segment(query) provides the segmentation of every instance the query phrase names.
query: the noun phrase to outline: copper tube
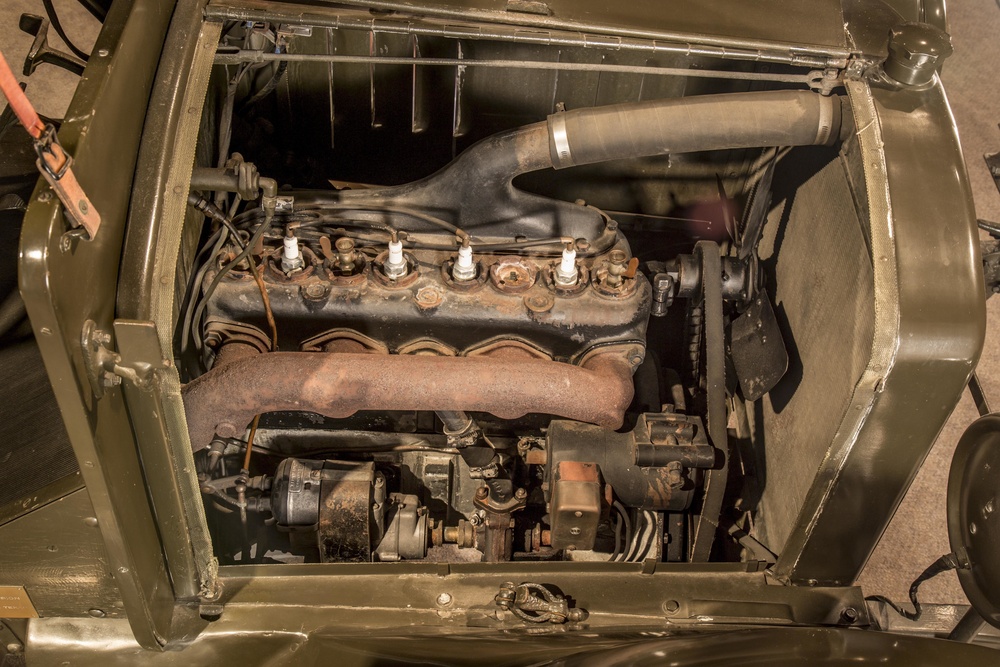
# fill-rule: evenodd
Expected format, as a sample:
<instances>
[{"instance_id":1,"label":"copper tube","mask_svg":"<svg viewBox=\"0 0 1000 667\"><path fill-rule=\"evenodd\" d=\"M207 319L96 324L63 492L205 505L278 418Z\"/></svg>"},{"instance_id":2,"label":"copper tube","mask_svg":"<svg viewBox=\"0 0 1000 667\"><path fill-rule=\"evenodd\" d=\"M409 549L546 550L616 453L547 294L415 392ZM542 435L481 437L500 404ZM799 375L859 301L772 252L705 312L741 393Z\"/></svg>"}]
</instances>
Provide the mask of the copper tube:
<instances>
[{"instance_id":1,"label":"copper tube","mask_svg":"<svg viewBox=\"0 0 1000 667\"><path fill-rule=\"evenodd\" d=\"M347 417L360 410L459 410L487 412L508 420L530 413L549 414L611 428L619 427L633 395L632 369L623 353L610 350L587 359L582 366L505 354L469 357L311 352L274 352L239 358L217 366L182 389L191 445L196 451L208 446L215 434L232 438L242 433L255 414L274 411L301 410L336 418Z\"/></svg>"}]
</instances>

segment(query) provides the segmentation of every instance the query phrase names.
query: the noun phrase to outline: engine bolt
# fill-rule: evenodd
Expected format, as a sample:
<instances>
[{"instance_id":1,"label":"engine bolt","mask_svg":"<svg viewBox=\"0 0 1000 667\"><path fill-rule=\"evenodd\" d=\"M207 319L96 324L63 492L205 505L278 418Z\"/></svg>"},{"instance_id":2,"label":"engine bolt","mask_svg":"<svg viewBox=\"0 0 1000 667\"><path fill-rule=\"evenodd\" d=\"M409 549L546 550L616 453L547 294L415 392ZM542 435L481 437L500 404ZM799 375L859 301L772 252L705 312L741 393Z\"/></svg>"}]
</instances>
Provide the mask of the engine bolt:
<instances>
[{"instance_id":1,"label":"engine bolt","mask_svg":"<svg viewBox=\"0 0 1000 667\"><path fill-rule=\"evenodd\" d=\"M415 300L418 306L422 309L431 309L441 304L443 299L441 292L432 287L424 287L419 290L415 296Z\"/></svg>"},{"instance_id":2,"label":"engine bolt","mask_svg":"<svg viewBox=\"0 0 1000 667\"><path fill-rule=\"evenodd\" d=\"M523 499L527 497L527 493L525 489L523 488L518 488L515 493L515 498L520 499L518 500Z\"/></svg>"},{"instance_id":3,"label":"engine bolt","mask_svg":"<svg viewBox=\"0 0 1000 667\"><path fill-rule=\"evenodd\" d=\"M476 493L476 497L482 499L488 498L489 493L487 487L482 486L477 489Z\"/></svg>"},{"instance_id":4,"label":"engine bolt","mask_svg":"<svg viewBox=\"0 0 1000 667\"><path fill-rule=\"evenodd\" d=\"M548 312L555 306L555 301L552 296L545 294L536 294L523 297L523 301L527 309L532 312L540 314Z\"/></svg>"}]
</instances>

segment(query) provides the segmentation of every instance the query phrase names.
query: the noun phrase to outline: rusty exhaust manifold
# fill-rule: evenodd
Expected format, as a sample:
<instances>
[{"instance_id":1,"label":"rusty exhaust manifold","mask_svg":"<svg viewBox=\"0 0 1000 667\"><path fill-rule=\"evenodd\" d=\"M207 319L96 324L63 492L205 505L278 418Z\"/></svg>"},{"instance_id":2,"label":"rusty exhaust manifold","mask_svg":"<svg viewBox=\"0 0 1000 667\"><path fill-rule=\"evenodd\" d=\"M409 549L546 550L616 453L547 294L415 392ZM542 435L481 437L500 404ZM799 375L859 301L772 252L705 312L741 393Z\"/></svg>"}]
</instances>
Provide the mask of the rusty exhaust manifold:
<instances>
[{"instance_id":1,"label":"rusty exhaust manifold","mask_svg":"<svg viewBox=\"0 0 1000 667\"><path fill-rule=\"evenodd\" d=\"M277 411L307 411L333 418L344 418L362 410L459 410L487 412L508 420L530 413L548 414L617 429L633 396L632 367L623 353L610 351L593 355L579 366L507 353L473 357L446 357L320 352L275 352L244 356L218 365L183 388L182 392L191 444L196 451L208 446L215 434L224 437L239 437L256 414Z\"/></svg>"}]
</instances>

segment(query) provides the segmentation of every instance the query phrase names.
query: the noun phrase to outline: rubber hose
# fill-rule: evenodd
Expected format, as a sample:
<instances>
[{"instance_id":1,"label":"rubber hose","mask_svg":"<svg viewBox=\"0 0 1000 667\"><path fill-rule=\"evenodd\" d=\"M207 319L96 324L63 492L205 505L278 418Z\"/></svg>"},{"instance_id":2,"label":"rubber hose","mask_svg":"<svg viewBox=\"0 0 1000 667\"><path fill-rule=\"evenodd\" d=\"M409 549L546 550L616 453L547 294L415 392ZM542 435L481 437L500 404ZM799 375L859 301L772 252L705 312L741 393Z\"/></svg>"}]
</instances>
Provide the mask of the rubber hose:
<instances>
[{"instance_id":1,"label":"rubber hose","mask_svg":"<svg viewBox=\"0 0 1000 667\"><path fill-rule=\"evenodd\" d=\"M618 159L698 151L783 146L831 145L839 138L841 125L841 98L807 91L766 91L758 92L697 96L581 109L554 114L548 117L549 151L553 167L557 169Z\"/></svg>"}]
</instances>

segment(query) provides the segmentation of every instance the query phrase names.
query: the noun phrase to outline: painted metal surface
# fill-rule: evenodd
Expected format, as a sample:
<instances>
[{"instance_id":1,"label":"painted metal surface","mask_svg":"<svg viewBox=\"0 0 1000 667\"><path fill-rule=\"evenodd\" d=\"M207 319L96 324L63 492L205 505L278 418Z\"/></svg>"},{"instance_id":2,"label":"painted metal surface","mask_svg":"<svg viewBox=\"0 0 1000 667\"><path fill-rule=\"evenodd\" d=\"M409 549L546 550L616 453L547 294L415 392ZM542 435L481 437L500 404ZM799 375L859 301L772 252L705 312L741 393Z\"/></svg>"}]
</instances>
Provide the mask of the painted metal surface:
<instances>
[{"instance_id":1,"label":"painted metal surface","mask_svg":"<svg viewBox=\"0 0 1000 667\"><path fill-rule=\"evenodd\" d=\"M194 591L200 544L190 556L163 555L160 543L179 545L199 524L174 521L170 511L185 512L199 499L181 482L150 488L157 517L149 505L133 432L146 434L138 447L167 465L184 465L177 438L177 404L164 431L132 413L149 398L129 392L127 409L118 388L96 402L90 396L79 353L78 331L87 317L110 328L128 195L134 191L118 307L123 316L169 323L172 304L147 301L172 283L180 241L165 242L181 225L185 189L183 165L173 159L174 143L192 128L185 91L193 90L189 72L201 4L184 2L162 62L159 53L172 8L167 2L122 1L114 6L61 136L75 152L84 182L106 219L100 239L60 249L64 221L52 202L35 197L22 243L22 289L94 506L111 570L129 621L46 619L32 624L30 642L39 664L62 661L68 639L94 664L134 664L137 659L191 663L216 655L280 663L333 655L400 657L382 635L348 638L366 627L396 628L411 624L438 626L431 638L399 640L398 646L409 655L439 656L442 634L455 633L506 655L551 658L579 647L579 634L543 633L536 642L491 618L493 597L501 580L532 577L558 586L592 612L591 627L620 625L627 615L648 629L689 628L704 622L865 626L869 622L859 589L770 585L764 575L741 566L582 566L575 564L440 566L276 566L223 568L225 614L213 624L197 619L197 605L173 607L178 591ZM875 140L884 141L883 185L888 241L888 288L892 366L872 370L857 391L862 420L846 432L809 498L792 550L784 552L777 571L790 581L846 584L853 581L885 526L872 516L889 517L957 397L979 353L983 334L982 279L976 272L974 229L961 154L940 85L921 91L869 90L856 82L851 97L868 105ZM799 24L798 39L831 44L803 52L834 58L843 56L841 19L824 21L816 33ZM811 645L807 637L835 640L871 634L807 630L760 636L783 650ZM169 638L202 633L185 652L153 654L139 647L156 648ZM64 599L114 597L106 577L99 594L79 584ZM762 14L738 27L753 36L779 23ZM31 595L42 615L76 615L79 611L44 605ZM470 659L469 642L456 641L453 655ZM446 587L455 605L444 610L436 601ZM59 504L53 504L0 528L11 528ZM705 43L755 45L752 41L705 39ZM161 347L169 351L169 328L160 327ZM962 659L972 666L984 655L968 652ZM814 6L832 15L834 3L823 1ZM796 28L795 13L780 30ZM79 290L81 276L87 276L90 290ZM146 110L157 66L157 87ZM477 623L490 639L475 636ZM140 151L139 130L146 123Z\"/></svg>"},{"instance_id":2,"label":"painted metal surface","mask_svg":"<svg viewBox=\"0 0 1000 667\"><path fill-rule=\"evenodd\" d=\"M940 82L923 90L870 87L861 81L848 84L866 168L876 295L875 339L868 367L856 387L851 404L775 569L781 579L797 583L849 584L857 578L946 419L956 404L981 353L985 332L985 300L975 215L957 132Z\"/></svg>"},{"instance_id":3,"label":"painted metal surface","mask_svg":"<svg viewBox=\"0 0 1000 667\"><path fill-rule=\"evenodd\" d=\"M87 617L92 613L109 618L125 618L122 604L98 521L87 491L80 489L0 527L0 590L6 587L22 587L36 614L45 617ZM0 618L18 617L12 613L0 602Z\"/></svg>"},{"instance_id":4,"label":"painted metal surface","mask_svg":"<svg viewBox=\"0 0 1000 667\"><path fill-rule=\"evenodd\" d=\"M102 231L92 242L62 238L69 225L48 186L38 186L25 217L21 243L20 288L49 377L87 487L108 554L107 569L113 573L135 635L144 646L156 646L168 632L173 605L173 591L166 569L128 416L120 390L112 389L98 402L91 393L82 362L80 338L85 320L92 319L107 331L115 314L112 296L117 290L119 261L140 133L162 43L173 8L172 3L150 0L121 1L111 10L60 131L61 143L75 158L81 184L103 215Z\"/></svg>"},{"instance_id":5,"label":"painted metal surface","mask_svg":"<svg viewBox=\"0 0 1000 667\"><path fill-rule=\"evenodd\" d=\"M344 4L405 13L421 13L439 17L471 19L491 23L501 22L541 28L548 27L637 36L672 41L690 41L716 45L737 44L752 48L773 48L778 44L798 45L788 49L806 55L847 53L847 46L843 29L843 16L839 0L813 0L791 4L777 0L768 0L756 4L752 12L740 3L723 0L682 0L671 3L670 11L664 11L657 0L642 0L626 3L608 3L601 0L548 0L544 2L507 2L503 0L440 0L418 4L393 0L347 0Z\"/></svg>"}]
</instances>

